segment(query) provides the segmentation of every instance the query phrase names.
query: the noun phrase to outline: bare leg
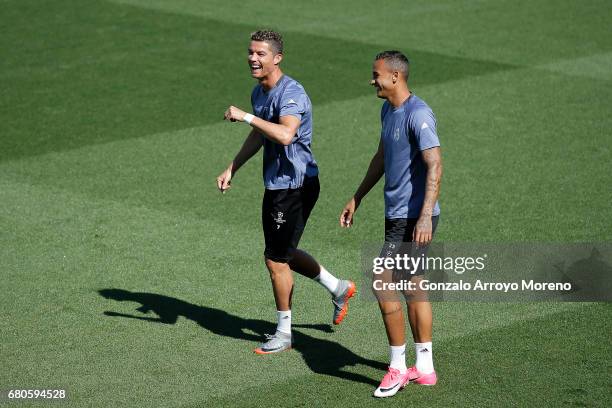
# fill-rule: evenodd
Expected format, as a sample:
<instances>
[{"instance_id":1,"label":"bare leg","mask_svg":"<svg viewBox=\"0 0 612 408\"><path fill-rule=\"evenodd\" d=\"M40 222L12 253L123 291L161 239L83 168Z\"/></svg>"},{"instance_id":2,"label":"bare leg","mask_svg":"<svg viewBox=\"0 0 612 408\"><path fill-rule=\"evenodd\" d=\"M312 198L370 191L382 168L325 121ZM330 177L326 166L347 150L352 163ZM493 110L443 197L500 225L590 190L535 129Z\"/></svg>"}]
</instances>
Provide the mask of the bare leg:
<instances>
[{"instance_id":1,"label":"bare leg","mask_svg":"<svg viewBox=\"0 0 612 408\"><path fill-rule=\"evenodd\" d=\"M299 249L296 249L291 260L289 261L289 265L292 270L308 278L313 279L317 277L320 273L320 266L316 260L312 256L306 252Z\"/></svg>"},{"instance_id":2,"label":"bare leg","mask_svg":"<svg viewBox=\"0 0 612 408\"><path fill-rule=\"evenodd\" d=\"M414 293L413 296L416 300L407 300L409 322L415 343L432 342L432 332L433 320L431 303L427 299L427 294L423 291L417 290L418 293ZM414 277L412 281L417 283L423 278L419 277Z\"/></svg>"},{"instance_id":3,"label":"bare leg","mask_svg":"<svg viewBox=\"0 0 612 408\"><path fill-rule=\"evenodd\" d=\"M430 302L428 301L427 294L422 292L411 298L407 298L409 320L416 349L416 360L415 365L418 371L428 374L434 372L431 347L432 337L432 307ZM432 384L435 384L436 380L434 375ZM412 280L420 280L420 277L416 277ZM427 345L422 343L430 343Z\"/></svg>"},{"instance_id":4,"label":"bare leg","mask_svg":"<svg viewBox=\"0 0 612 408\"><path fill-rule=\"evenodd\" d=\"M290 269L287 263L273 261L267 258L265 262L270 274L276 306L278 311L286 311L291 309L291 301L293 289L293 277Z\"/></svg>"},{"instance_id":5,"label":"bare leg","mask_svg":"<svg viewBox=\"0 0 612 408\"><path fill-rule=\"evenodd\" d=\"M389 343L392 346L400 346L405 344L405 322L401 304L399 301L379 301L379 304Z\"/></svg>"},{"instance_id":6,"label":"bare leg","mask_svg":"<svg viewBox=\"0 0 612 408\"><path fill-rule=\"evenodd\" d=\"M405 344L405 322L402 307L402 303L396 291L384 289L375 291L385 328L390 346L401 346ZM387 284L393 282L393 271L389 270L385 270L376 278Z\"/></svg>"},{"instance_id":7,"label":"bare leg","mask_svg":"<svg viewBox=\"0 0 612 408\"><path fill-rule=\"evenodd\" d=\"M432 342L432 329L433 323L431 302L408 302L409 319L414 341L417 343Z\"/></svg>"},{"instance_id":8,"label":"bare leg","mask_svg":"<svg viewBox=\"0 0 612 408\"><path fill-rule=\"evenodd\" d=\"M322 286L332 295L333 313L332 321L335 325L340 324L346 315L348 310L348 299L353 296L356 291L354 282L340 280L330 273L322 266L310 255L304 251L296 249L289 263L290 268L300 274L319 283Z\"/></svg>"}]
</instances>

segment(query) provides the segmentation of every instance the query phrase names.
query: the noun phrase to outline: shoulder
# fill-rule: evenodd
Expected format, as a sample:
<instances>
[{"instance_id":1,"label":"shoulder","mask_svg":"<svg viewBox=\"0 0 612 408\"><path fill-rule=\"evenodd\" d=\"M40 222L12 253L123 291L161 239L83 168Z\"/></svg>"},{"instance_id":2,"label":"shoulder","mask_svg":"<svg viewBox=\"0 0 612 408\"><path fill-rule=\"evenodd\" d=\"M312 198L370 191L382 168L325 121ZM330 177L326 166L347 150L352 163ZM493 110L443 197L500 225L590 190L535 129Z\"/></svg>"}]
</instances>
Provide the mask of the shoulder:
<instances>
[{"instance_id":1,"label":"shoulder","mask_svg":"<svg viewBox=\"0 0 612 408\"><path fill-rule=\"evenodd\" d=\"M311 107L311 102L303 86L298 82L290 77L286 77L286 82L281 86L284 86L284 90L282 90L280 97L280 102L281 106L286 107L296 106L300 112L310 111Z\"/></svg>"},{"instance_id":2,"label":"shoulder","mask_svg":"<svg viewBox=\"0 0 612 408\"><path fill-rule=\"evenodd\" d=\"M407 130L417 138L418 144L421 151L432 147L440 146L437 134L437 129L436 120L432 110L426 103L419 98L415 96L415 100L411 101L408 111Z\"/></svg>"},{"instance_id":3,"label":"shoulder","mask_svg":"<svg viewBox=\"0 0 612 408\"><path fill-rule=\"evenodd\" d=\"M410 119L421 119L419 120L427 119L431 119L436 120L433 112L429 105L424 101L415 95L412 95L414 99L410 105L410 107L407 111L407 114Z\"/></svg>"},{"instance_id":4,"label":"shoulder","mask_svg":"<svg viewBox=\"0 0 612 408\"><path fill-rule=\"evenodd\" d=\"M302 84L301 84L296 80L286 75L285 74L286 79L285 80L286 82L284 86L285 86L285 93L290 93L294 95L302 95L307 96L305 89Z\"/></svg>"},{"instance_id":5,"label":"shoulder","mask_svg":"<svg viewBox=\"0 0 612 408\"><path fill-rule=\"evenodd\" d=\"M411 112L418 113L416 114L421 113L428 112L433 113L433 112L429 105L423 100L417 96L413 95L414 100L412 104Z\"/></svg>"}]
</instances>

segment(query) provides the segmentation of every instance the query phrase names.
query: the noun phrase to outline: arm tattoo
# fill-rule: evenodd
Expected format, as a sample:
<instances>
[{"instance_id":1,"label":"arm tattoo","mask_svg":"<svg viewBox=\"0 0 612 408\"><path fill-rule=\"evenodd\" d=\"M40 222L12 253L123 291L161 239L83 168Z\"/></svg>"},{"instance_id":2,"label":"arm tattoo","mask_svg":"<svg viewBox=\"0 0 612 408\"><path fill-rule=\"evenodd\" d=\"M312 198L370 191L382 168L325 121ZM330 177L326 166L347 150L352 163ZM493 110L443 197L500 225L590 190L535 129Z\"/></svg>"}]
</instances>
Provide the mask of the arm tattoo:
<instances>
[{"instance_id":1,"label":"arm tattoo","mask_svg":"<svg viewBox=\"0 0 612 408\"><path fill-rule=\"evenodd\" d=\"M435 151L424 153L424 160L427 165L426 181L424 202L421 214L423 216L431 217L433 214L433 210L439 194L442 172L442 166L439 154L439 150Z\"/></svg>"}]
</instances>

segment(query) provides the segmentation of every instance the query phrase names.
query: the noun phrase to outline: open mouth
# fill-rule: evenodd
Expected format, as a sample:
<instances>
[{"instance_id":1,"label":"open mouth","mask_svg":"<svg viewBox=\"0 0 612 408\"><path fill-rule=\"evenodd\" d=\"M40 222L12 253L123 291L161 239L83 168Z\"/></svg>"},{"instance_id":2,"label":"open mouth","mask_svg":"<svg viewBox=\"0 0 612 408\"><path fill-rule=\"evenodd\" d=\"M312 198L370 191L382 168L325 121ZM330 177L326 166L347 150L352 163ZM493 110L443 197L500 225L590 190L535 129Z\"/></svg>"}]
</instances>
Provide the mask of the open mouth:
<instances>
[{"instance_id":1,"label":"open mouth","mask_svg":"<svg viewBox=\"0 0 612 408\"><path fill-rule=\"evenodd\" d=\"M262 67L261 65L257 64L250 64L250 69L252 73L255 73L261 71Z\"/></svg>"}]
</instances>

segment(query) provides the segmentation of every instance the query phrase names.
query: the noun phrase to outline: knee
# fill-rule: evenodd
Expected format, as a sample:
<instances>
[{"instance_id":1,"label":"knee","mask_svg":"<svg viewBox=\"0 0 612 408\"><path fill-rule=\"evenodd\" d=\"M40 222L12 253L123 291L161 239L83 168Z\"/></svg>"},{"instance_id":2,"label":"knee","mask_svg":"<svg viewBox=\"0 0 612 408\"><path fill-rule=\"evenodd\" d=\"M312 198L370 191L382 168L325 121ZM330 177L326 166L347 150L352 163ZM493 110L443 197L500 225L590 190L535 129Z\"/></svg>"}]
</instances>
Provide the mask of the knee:
<instances>
[{"instance_id":1,"label":"knee","mask_svg":"<svg viewBox=\"0 0 612 408\"><path fill-rule=\"evenodd\" d=\"M379 301L379 307L383 315L390 315L394 314L401 313L402 309L401 303L395 301L391 302L387 301Z\"/></svg>"},{"instance_id":2,"label":"knee","mask_svg":"<svg viewBox=\"0 0 612 408\"><path fill-rule=\"evenodd\" d=\"M270 279L274 280L278 279L285 274L286 274L289 269L288 264L283 262L279 262L266 258L265 263L270 275Z\"/></svg>"},{"instance_id":3,"label":"knee","mask_svg":"<svg viewBox=\"0 0 612 408\"><path fill-rule=\"evenodd\" d=\"M422 298L419 298L407 300L407 306L409 313L418 313L416 314L431 312L432 309L431 304L426 297Z\"/></svg>"}]
</instances>

